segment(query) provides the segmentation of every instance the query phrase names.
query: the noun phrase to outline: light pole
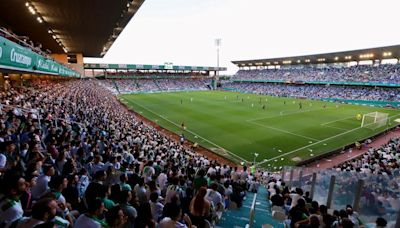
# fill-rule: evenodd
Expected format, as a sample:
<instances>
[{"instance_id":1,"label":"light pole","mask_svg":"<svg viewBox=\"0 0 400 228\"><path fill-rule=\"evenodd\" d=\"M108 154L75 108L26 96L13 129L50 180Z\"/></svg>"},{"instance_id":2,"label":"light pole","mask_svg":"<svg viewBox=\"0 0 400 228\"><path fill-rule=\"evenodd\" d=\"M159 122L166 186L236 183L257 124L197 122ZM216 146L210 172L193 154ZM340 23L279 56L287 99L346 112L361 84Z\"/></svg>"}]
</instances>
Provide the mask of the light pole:
<instances>
[{"instance_id":1,"label":"light pole","mask_svg":"<svg viewBox=\"0 0 400 228\"><path fill-rule=\"evenodd\" d=\"M214 83L214 85L213 86L215 90L217 86L217 82L219 78L219 58L220 50L222 42L221 38L217 38L216 40L215 38L215 43L217 54L217 67Z\"/></svg>"}]
</instances>

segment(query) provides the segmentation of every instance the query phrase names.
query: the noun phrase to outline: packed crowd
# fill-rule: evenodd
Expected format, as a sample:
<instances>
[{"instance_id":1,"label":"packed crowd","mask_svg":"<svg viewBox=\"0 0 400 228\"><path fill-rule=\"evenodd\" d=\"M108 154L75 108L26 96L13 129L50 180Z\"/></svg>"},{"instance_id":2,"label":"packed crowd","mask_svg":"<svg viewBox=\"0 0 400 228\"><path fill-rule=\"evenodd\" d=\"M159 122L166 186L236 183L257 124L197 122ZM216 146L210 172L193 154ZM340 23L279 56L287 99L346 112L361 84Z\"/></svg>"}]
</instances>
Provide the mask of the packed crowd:
<instances>
[{"instance_id":1,"label":"packed crowd","mask_svg":"<svg viewBox=\"0 0 400 228\"><path fill-rule=\"evenodd\" d=\"M337 167L338 170L359 172L376 174L393 175L400 176L400 138L394 138L384 145L379 148L370 148L368 152L359 157L352 160L344 163Z\"/></svg>"},{"instance_id":2,"label":"packed crowd","mask_svg":"<svg viewBox=\"0 0 400 228\"><path fill-rule=\"evenodd\" d=\"M34 43L28 36L21 36L16 34L11 30L4 27L0 27L0 36L4 37L7 39L17 43L32 50L33 51L41 55L48 57L51 52L49 49L43 50L42 44L38 43Z\"/></svg>"},{"instance_id":3,"label":"packed crowd","mask_svg":"<svg viewBox=\"0 0 400 228\"><path fill-rule=\"evenodd\" d=\"M183 77L189 78L192 77L201 77L206 76L208 75L204 72L193 72L187 73L171 72L165 71L167 72L153 72L153 73L145 71L137 70L134 71L131 70L127 71L121 71L113 72L107 71L107 75L110 76L117 76L121 77L125 76L130 77L153 78L161 77L165 78L172 77L170 78Z\"/></svg>"},{"instance_id":4,"label":"packed crowd","mask_svg":"<svg viewBox=\"0 0 400 228\"><path fill-rule=\"evenodd\" d=\"M274 96L291 97L300 97L316 99L327 98L347 99L362 100L385 101L400 101L400 90L391 88L373 87L347 86L340 86L332 85L328 86L324 85L302 85L286 84L264 83L240 82L231 82L223 85L224 88L234 89L240 91Z\"/></svg>"},{"instance_id":5,"label":"packed crowd","mask_svg":"<svg viewBox=\"0 0 400 228\"><path fill-rule=\"evenodd\" d=\"M102 85L114 93L133 93L137 92L160 91L171 91L194 90L206 90L208 89L207 85L210 84L207 79L107 79L100 81Z\"/></svg>"},{"instance_id":6,"label":"packed crowd","mask_svg":"<svg viewBox=\"0 0 400 228\"><path fill-rule=\"evenodd\" d=\"M249 175L245 167L243 170L222 165L195 152L137 119L134 114L123 107L112 93L100 86L93 80L81 80L77 82L51 83L35 83L29 88L19 88L0 93L1 101L0 124L0 172L1 176L0 201L0 227L15 227L19 228L38 227L154 227L158 225L162 227L204 227L218 219L218 214L223 212L229 205L241 206L248 180L259 178L262 174Z\"/></svg>"},{"instance_id":7,"label":"packed crowd","mask_svg":"<svg viewBox=\"0 0 400 228\"><path fill-rule=\"evenodd\" d=\"M380 83L387 83L400 84L400 64L383 64L378 66L366 65L361 65L349 67L325 67L321 68L305 66L301 68L279 69L269 69L239 70L233 78L239 80L272 80L295 81L301 81L305 82L310 81L333 82L357 82Z\"/></svg>"}]
</instances>

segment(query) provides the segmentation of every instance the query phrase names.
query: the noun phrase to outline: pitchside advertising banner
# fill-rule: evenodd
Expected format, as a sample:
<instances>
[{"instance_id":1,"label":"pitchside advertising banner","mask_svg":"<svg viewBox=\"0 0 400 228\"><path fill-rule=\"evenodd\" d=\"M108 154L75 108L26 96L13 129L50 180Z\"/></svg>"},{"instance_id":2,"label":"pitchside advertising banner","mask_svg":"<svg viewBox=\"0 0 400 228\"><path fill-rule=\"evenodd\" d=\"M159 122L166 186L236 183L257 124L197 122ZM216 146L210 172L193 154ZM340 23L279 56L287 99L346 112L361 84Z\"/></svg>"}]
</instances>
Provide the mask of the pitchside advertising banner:
<instances>
[{"instance_id":1,"label":"pitchside advertising banner","mask_svg":"<svg viewBox=\"0 0 400 228\"><path fill-rule=\"evenodd\" d=\"M80 74L71 69L60 64L50 59L48 59L32 51L4 38L5 37L0 37L0 68L21 71L36 73L49 74L62 76L73 77L79 77Z\"/></svg>"}]
</instances>

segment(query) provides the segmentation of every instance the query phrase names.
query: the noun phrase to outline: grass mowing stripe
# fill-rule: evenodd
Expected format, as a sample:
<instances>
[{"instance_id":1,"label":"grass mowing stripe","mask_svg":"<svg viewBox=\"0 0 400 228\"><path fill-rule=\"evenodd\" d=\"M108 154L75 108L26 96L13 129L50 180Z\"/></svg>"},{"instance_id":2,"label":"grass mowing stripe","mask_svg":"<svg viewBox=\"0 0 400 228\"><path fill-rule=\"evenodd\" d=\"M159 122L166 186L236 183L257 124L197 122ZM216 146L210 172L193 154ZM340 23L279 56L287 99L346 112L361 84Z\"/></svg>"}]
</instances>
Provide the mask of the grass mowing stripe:
<instances>
[{"instance_id":1,"label":"grass mowing stripe","mask_svg":"<svg viewBox=\"0 0 400 228\"><path fill-rule=\"evenodd\" d=\"M231 155L237 158L240 158L238 159L244 161L248 163L250 162L234 153L229 151L222 147L207 139L189 130L184 130L196 136L221 149L222 149L227 152ZM141 105L136 102L131 100L132 103L134 103L144 109L154 114L154 115L158 116L168 122L178 127L178 128L181 127L181 126L170 120L162 116L157 113L154 112L146 107Z\"/></svg>"},{"instance_id":2,"label":"grass mowing stripe","mask_svg":"<svg viewBox=\"0 0 400 228\"><path fill-rule=\"evenodd\" d=\"M261 162L257 163L257 166L261 165L267 162L280 158L285 156L296 152L309 147L326 141L337 137L354 131L360 129L364 127L361 127L361 126L354 129L338 134L320 141L294 150L283 154L266 160ZM395 116L399 116L400 114L397 114L392 116L388 119L395 117Z\"/></svg>"},{"instance_id":3,"label":"grass mowing stripe","mask_svg":"<svg viewBox=\"0 0 400 228\"><path fill-rule=\"evenodd\" d=\"M340 104L311 100L300 100L303 104L303 110L299 110L298 99L273 97L247 94L246 95L219 91L203 91L205 92L144 94L132 95L120 95L126 101L130 101L129 106L149 119L159 124L163 127L180 135L183 130L180 123L187 123L192 132L186 131L188 139L221 155L233 158L238 163L243 160L227 152L225 148L229 151L248 161L253 161L255 151L260 154L257 160L262 161L311 144L318 141L297 136L299 135L322 140L361 126L361 121L354 119L344 119L349 117L376 111L385 112L391 116L400 113L400 110L356 105ZM347 134L310 147L287 156L276 161L264 163L262 167L292 165L302 160L328 152L383 131L383 127L375 130L360 129ZM250 96L243 102L233 102L244 96ZM250 124L245 120L260 119L254 124ZM267 128L264 126L270 126L287 132ZM266 104L268 108L262 110L262 104ZM334 121L324 126L322 124ZM147 110L138 105L145 106ZM394 127L394 122L389 125ZM283 110L283 116L279 115ZM250 105L254 103L254 108Z\"/></svg>"},{"instance_id":4,"label":"grass mowing stripe","mask_svg":"<svg viewBox=\"0 0 400 228\"><path fill-rule=\"evenodd\" d=\"M303 138L315 141L320 141L320 140L313 138L305 136L291 132L277 128L269 126L262 124L257 123L252 121L246 121L246 122L257 125L262 127L271 129L277 131L278 131L289 134L297 136Z\"/></svg>"},{"instance_id":5,"label":"grass mowing stripe","mask_svg":"<svg viewBox=\"0 0 400 228\"><path fill-rule=\"evenodd\" d=\"M321 123L321 126L328 127L328 128L332 128L340 130L346 131L349 129L346 129L338 127L331 126L327 125L322 125Z\"/></svg>"},{"instance_id":6,"label":"grass mowing stripe","mask_svg":"<svg viewBox=\"0 0 400 228\"><path fill-rule=\"evenodd\" d=\"M308 112L317 111L327 109L330 107L327 108L320 108L307 110L301 111L296 111L285 114L282 114L286 111L292 111L291 109L287 110L280 111L280 115L272 116L263 117L257 118L246 120L247 121L253 121L266 119L275 118L279 117L292 115L305 113Z\"/></svg>"}]
</instances>

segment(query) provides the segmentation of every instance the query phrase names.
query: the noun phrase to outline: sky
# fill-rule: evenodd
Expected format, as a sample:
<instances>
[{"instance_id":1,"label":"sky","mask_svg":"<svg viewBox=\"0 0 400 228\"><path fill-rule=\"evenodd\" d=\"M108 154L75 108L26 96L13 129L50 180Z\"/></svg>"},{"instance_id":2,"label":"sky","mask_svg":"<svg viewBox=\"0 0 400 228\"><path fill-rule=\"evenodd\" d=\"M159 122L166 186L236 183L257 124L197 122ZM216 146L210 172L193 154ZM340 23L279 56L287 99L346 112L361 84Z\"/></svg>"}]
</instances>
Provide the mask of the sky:
<instances>
[{"instance_id":1,"label":"sky","mask_svg":"<svg viewBox=\"0 0 400 228\"><path fill-rule=\"evenodd\" d=\"M398 11L400 7L400 0L243 0L146 0L128 24L103 59L89 58L83 60L88 63L161 64L171 62L175 65L206 66L216 66L217 62L215 42L216 37L223 41L220 52L220 66L229 68L225 74L234 74L238 68L230 61L252 59L282 57L350 50L400 44L400 36Z\"/></svg>"}]
</instances>

